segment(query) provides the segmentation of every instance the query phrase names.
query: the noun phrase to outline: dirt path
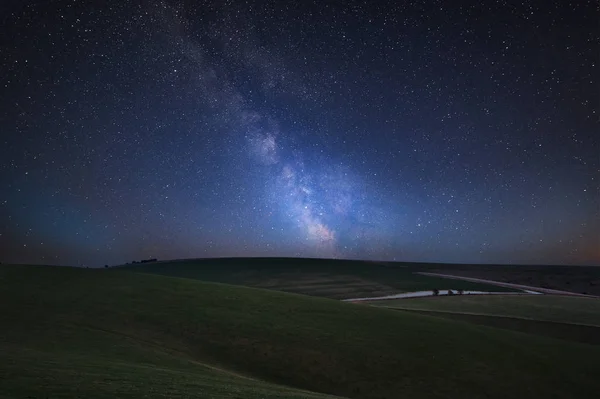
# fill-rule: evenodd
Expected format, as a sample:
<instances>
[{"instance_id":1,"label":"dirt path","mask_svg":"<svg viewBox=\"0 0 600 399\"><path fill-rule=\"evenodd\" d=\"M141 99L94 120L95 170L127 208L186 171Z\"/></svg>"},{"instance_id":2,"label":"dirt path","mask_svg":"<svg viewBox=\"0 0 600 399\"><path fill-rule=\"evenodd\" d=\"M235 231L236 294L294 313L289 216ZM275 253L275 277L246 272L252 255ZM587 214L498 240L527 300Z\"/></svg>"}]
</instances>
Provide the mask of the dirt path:
<instances>
[{"instance_id":1,"label":"dirt path","mask_svg":"<svg viewBox=\"0 0 600 399\"><path fill-rule=\"evenodd\" d=\"M561 295L576 296L594 298L598 298L597 296L577 293L566 291L530 286L518 284L507 283L490 280L476 278L451 275L437 273L421 272L416 272L419 274L428 276L445 278L450 279L454 279L488 284L503 287L519 289L528 292L533 292L546 294Z\"/></svg>"}]
</instances>

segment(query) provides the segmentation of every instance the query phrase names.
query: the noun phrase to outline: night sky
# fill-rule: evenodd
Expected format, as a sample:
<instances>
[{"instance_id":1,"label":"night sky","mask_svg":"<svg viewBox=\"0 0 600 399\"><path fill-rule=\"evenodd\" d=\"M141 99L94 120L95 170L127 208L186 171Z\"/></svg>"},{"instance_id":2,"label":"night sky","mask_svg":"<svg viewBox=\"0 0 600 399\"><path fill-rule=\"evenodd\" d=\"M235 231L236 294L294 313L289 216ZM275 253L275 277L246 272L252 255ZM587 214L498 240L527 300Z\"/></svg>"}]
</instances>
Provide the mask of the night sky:
<instances>
[{"instance_id":1,"label":"night sky","mask_svg":"<svg viewBox=\"0 0 600 399\"><path fill-rule=\"evenodd\" d=\"M257 2L219 1L15 1L0 4L0 262L101 266L154 257L161 259L226 256L289 256L443 262L573 264L600 264L599 10L597 1L486 1L460 2L436 1Z\"/></svg>"}]
</instances>

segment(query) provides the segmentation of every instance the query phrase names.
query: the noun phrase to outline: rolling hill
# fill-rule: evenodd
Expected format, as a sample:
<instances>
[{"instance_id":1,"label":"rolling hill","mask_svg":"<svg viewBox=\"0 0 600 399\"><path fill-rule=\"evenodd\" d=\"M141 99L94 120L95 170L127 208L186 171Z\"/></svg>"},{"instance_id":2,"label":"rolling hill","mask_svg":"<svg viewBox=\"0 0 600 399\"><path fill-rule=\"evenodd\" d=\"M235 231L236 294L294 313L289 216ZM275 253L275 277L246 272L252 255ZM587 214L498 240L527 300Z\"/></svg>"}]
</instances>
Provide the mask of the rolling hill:
<instances>
[{"instance_id":1,"label":"rolling hill","mask_svg":"<svg viewBox=\"0 0 600 399\"><path fill-rule=\"evenodd\" d=\"M117 268L133 271L232 284L338 299L382 296L406 292L434 289L455 289L493 291L515 291L511 289L486 284L440 278L415 274L414 271L420 270L418 265L348 260L293 258L214 258L212 259L195 259L149 263L136 263Z\"/></svg>"},{"instance_id":2,"label":"rolling hill","mask_svg":"<svg viewBox=\"0 0 600 399\"><path fill-rule=\"evenodd\" d=\"M472 323L519 331L534 334L590 344L600 345L600 300L594 298L548 295L520 295L516 296L506 295L457 295L441 297L419 298L408 300L393 300L370 303L377 306L415 312L449 319L466 321Z\"/></svg>"},{"instance_id":3,"label":"rolling hill","mask_svg":"<svg viewBox=\"0 0 600 399\"><path fill-rule=\"evenodd\" d=\"M0 358L0 395L7 397L185 397L252 398L259 397L324 398L326 394L350 398L439 398L464 396L472 398L541 397L581 398L593 397L600 387L597 375L598 347L513 332L405 312L279 292L139 273L59 267L0 266Z\"/></svg>"},{"instance_id":4,"label":"rolling hill","mask_svg":"<svg viewBox=\"0 0 600 399\"><path fill-rule=\"evenodd\" d=\"M479 296L463 295L443 296L433 298L417 298L409 300L392 300L372 304L388 307L417 310L423 310L458 313L483 314L493 316L515 317L555 322L587 325L600 327L600 300L592 298L546 295L521 295L517 296L503 295L483 295Z\"/></svg>"}]
</instances>

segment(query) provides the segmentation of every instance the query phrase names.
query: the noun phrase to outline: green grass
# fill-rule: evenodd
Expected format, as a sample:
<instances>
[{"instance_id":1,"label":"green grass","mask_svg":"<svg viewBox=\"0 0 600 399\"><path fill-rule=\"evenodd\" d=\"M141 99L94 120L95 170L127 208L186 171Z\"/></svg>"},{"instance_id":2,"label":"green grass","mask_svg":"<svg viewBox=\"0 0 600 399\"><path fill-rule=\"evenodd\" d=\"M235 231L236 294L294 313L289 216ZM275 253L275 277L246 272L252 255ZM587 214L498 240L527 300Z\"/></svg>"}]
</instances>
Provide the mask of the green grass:
<instances>
[{"instance_id":1,"label":"green grass","mask_svg":"<svg viewBox=\"0 0 600 399\"><path fill-rule=\"evenodd\" d=\"M339 299L382 296L399 293L433 289L454 289L496 291L515 291L511 289L491 285L419 275L414 273L415 267L401 267L375 262L319 259L284 258L223 258L219 259L203 259L169 262L151 263L128 265L123 268L133 271L203 280L277 290L287 292Z\"/></svg>"},{"instance_id":2,"label":"green grass","mask_svg":"<svg viewBox=\"0 0 600 399\"><path fill-rule=\"evenodd\" d=\"M589 344L600 345L600 300L587 298L560 296L539 295L527 296L508 296L464 295L462 296L418 298L413 299L372 302L374 306L386 307L404 310L455 320L460 320L476 324L517 331Z\"/></svg>"},{"instance_id":3,"label":"green grass","mask_svg":"<svg viewBox=\"0 0 600 399\"><path fill-rule=\"evenodd\" d=\"M545 295L526 295L520 296L500 295L459 295L454 296L447 296L407 299L373 302L372 305L397 308L418 310L439 311L457 313L470 313L486 315L526 318L544 321L600 326L600 300L591 298Z\"/></svg>"},{"instance_id":4,"label":"green grass","mask_svg":"<svg viewBox=\"0 0 600 399\"><path fill-rule=\"evenodd\" d=\"M98 345L105 353L87 354L73 353L69 351L39 350L10 346L0 347L4 364L0 366L2 378L0 382L0 397L28 398L42 398L49 397L122 398L158 397L182 398L205 397L224 399L235 398L305 398L324 399L332 396L311 393L232 375L189 360L180 360L165 353L150 354L146 348L135 348L141 344L136 340L124 339L116 340L97 332L84 330L90 342L85 345ZM116 345L122 345L118 353L111 353ZM72 333L79 335L81 331Z\"/></svg>"},{"instance_id":5,"label":"green grass","mask_svg":"<svg viewBox=\"0 0 600 399\"><path fill-rule=\"evenodd\" d=\"M224 398L324 397L307 391L319 392L352 398L441 398L454 397L487 398L525 397L532 398L593 398L600 388L597 360L600 355L599 347L508 331L416 314L284 293L131 272L47 267L0 267L0 397L191 397Z\"/></svg>"},{"instance_id":6,"label":"green grass","mask_svg":"<svg viewBox=\"0 0 600 399\"><path fill-rule=\"evenodd\" d=\"M511 330L532 334L594 345L600 345L600 327L574 324L544 321L501 316L494 316L434 311L411 310L397 309L403 311L416 312L422 314L454 320L458 320L480 325L489 326L502 329Z\"/></svg>"}]
</instances>

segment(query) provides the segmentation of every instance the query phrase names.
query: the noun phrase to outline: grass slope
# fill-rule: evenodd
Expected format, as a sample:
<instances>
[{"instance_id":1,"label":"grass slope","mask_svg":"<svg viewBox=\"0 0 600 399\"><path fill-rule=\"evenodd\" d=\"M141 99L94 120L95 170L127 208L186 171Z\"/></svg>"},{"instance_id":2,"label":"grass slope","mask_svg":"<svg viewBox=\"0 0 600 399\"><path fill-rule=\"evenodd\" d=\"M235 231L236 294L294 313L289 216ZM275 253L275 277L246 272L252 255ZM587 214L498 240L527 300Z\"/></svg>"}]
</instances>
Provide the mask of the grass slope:
<instances>
[{"instance_id":1,"label":"grass slope","mask_svg":"<svg viewBox=\"0 0 600 399\"><path fill-rule=\"evenodd\" d=\"M600 300L592 298L546 295L522 295L516 296L474 295L446 296L394 300L379 302L372 305L407 309L450 312L455 313L471 313L487 315L526 318L545 321L590 325L600 327Z\"/></svg>"},{"instance_id":2,"label":"grass slope","mask_svg":"<svg viewBox=\"0 0 600 399\"><path fill-rule=\"evenodd\" d=\"M600 345L600 327L584 325L526 319L520 318L501 316L493 316L474 314L454 313L439 311L405 310L401 311L407 311L455 320L460 320L471 323L532 334L595 345Z\"/></svg>"},{"instance_id":3,"label":"grass slope","mask_svg":"<svg viewBox=\"0 0 600 399\"><path fill-rule=\"evenodd\" d=\"M187 359L185 355L173 356L161 348L152 354L152 349L145 348L139 340L121 336L115 336L91 329L76 329L68 334L63 331L60 340L70 340L85 334L85 342L81 348L50 349L50 343L45 344L49 348L33 348L0 345L3 364L0 368L0 398L49 398L66 397L89 398L146 398L150 397L230 399L237 398L262 399L267 398L324 399L333 397L275 385L230 374Z\"/></svg>"},{"instance_id":4,"label":"grass slope","mask_svg":"<svg viewBox=\"0 0 600 399\"><path fill-rule=\"evenodd\" d=\"M477 283L439 278L414 274L414 268L393 266L383 263L360 261L321 259L287 258L216 258L128 265L124 268L134 271L173 276L191 278L208 281L271 289L288 292L339 299L381 296L405 292L434 289L456 289L494 291L515 291L511 289Z\"/></svg>"},{"instance_id":5,"label":"grass slope","mask_svg":"<svg viewBox=\"0 0 600 399\"><path fill-rule=\"evenodd\" d=\"M11 397L43 396L56 397L204 397L227 398L280 397L324 397L296 389L328 393L351 398L439 398L454 397L487 398L523 397L534 398L594 398L600 387L597 362L600 348L409 313L276 292L136 273L49 267L0 267L0 395Z\"/></svg>"}]
</instances>

